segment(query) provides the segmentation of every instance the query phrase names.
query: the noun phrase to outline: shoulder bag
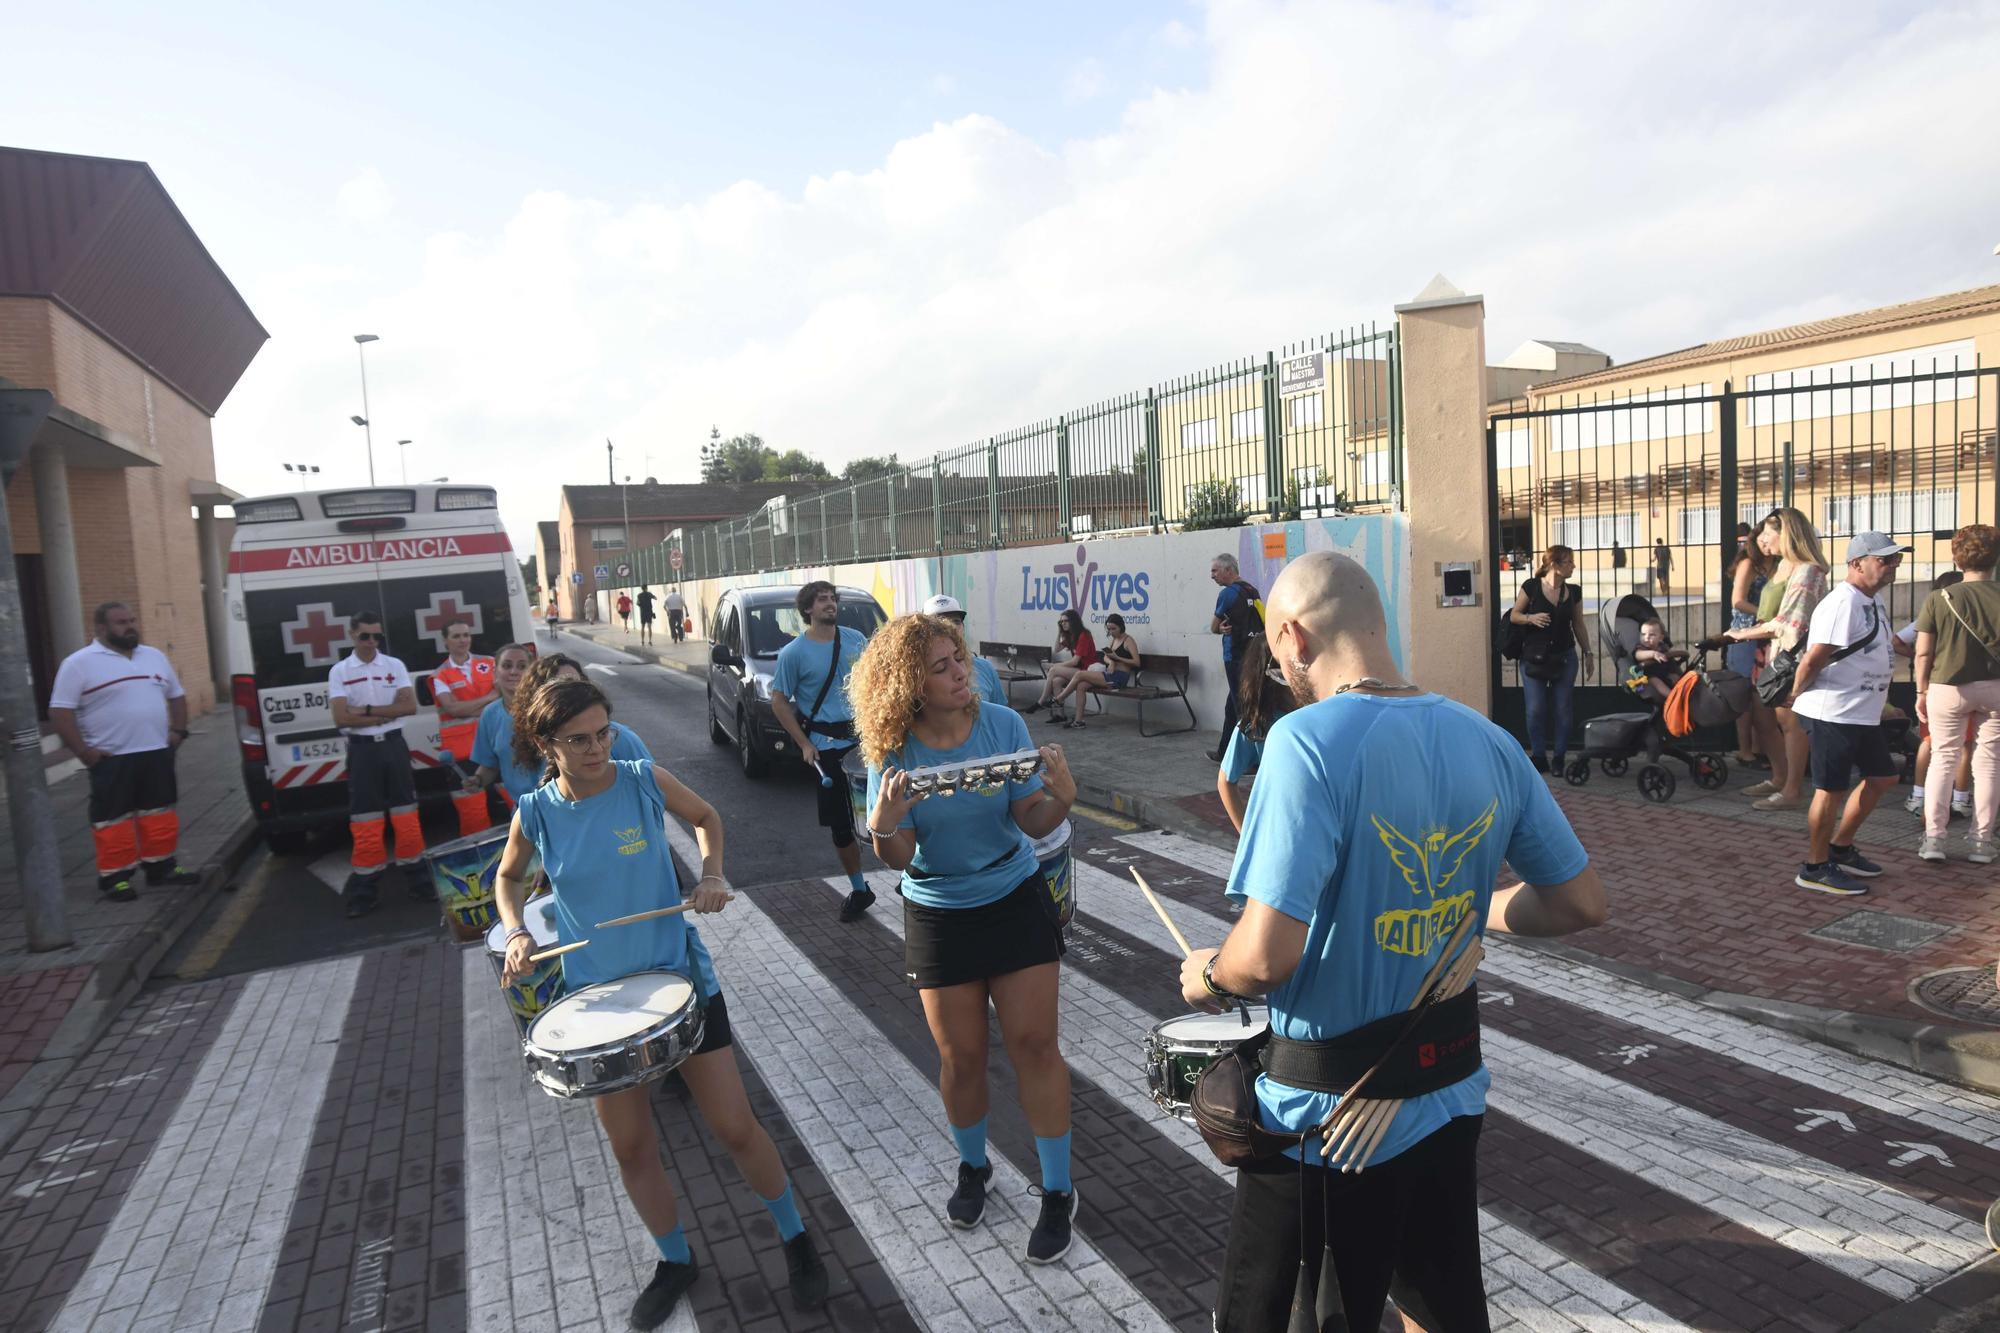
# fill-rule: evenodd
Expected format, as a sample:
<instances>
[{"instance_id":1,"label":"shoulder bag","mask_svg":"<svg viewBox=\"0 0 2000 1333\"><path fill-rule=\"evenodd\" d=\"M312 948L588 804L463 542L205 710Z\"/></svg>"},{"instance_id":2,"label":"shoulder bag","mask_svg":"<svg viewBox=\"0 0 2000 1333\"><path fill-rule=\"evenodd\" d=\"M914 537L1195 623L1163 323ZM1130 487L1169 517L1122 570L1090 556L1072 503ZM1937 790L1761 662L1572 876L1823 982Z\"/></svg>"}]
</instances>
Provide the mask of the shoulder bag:
<instances>
[{"instance_id":1,"label":"shoulder bag","mask_svg":"<svg viewBox=\"0 0 2000 1333\"><path fill-rule=\"evenodd\" d=\"M1810 642L1810 625L1808 632L1795 649L1778 651L1772 655L1769 665L1757 679L1755 687L1760 700L1770 707L1786 706L1795 681L1798 667L1802 661ZM1858 640L1835 651L1823 665L1822 670L1870 645L1880 632L1880 614L1870 602L1870 630Z\"/></svg>"},{"instance_id":2,"label":"shoulder bag","mask_svg":"<svg viewBox=\"0 0 2000 1333\"><path fill-rule=\"evenodd\" d=\"M1982 638L1964 618L1950 598L1948 589L1942 589L1937 593L1958 622L1965 630L1968 635L1986 654L1991 662L2000 665L2000 652Z\"/></svg>"},{"instance_id":3,"label":"shoulder bag","mask_svg":"<svg viewBox=\"0 0 2000 1333\"><path fill-rule=\"evenodd\" d=\"M820 722L816 716L833 685L842 657L844 645L840 627L836 626L832 649L832 656L827 676L807 713L803 726L803 730L821 735L829 739L852 739L854 735L853 725L850 721L834 722Z\"/></svg>"}]
</instances>

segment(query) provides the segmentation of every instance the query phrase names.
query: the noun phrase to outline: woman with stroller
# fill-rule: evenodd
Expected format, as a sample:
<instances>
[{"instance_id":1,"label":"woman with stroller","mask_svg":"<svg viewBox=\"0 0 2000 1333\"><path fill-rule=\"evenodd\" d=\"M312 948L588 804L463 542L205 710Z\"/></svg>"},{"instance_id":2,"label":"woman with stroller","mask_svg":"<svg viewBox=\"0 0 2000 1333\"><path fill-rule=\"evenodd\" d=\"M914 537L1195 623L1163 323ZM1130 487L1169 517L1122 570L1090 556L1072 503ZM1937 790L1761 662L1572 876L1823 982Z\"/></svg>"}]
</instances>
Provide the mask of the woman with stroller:
<instances>
[{"instance_id":1,"label":"woman with stroller","mask_svg":"<svg viewBox=\"0 0 2000 1333\"><path fill-rule=\"evenodd\" d=\"M1829 590L1828 567L1816 530L1803 512L1790 506L1773 510L1760 525L1755 538L1762 552L1778 561L1759 599L1758 624L1726 631L1724 637L1736 643L1770 642L1776 651L1796 651L1805 639L1813 612ZM1764 705L1760 699L1752 705L1758 743L1772 764L1771 778L1745 789L1745 795L1755 798L1756 808L1771 810L1802 809L1808 745L1804 730L1789 708Z\"/></svg>"},{"instance_id":2,"label":"woman with stroller","mask_svg":"<svg viewBox=\"0 0 2000 1333\"><path fill-rule=\"evenodd\" d=\"M1731 614L1728 629L1747 629L1758 622L1760 601L1775 563L1752 530L1744 533L1728 579ZM1747 680L1753 679L1760 664L1760 647L1755 641L1732 642L1724 654L1724 666ZM1730 757L1738 765L1758 763L1762 758L1756 742L1754 714L1746 711L1737 721L1738 751ZM1762 760L1767 764L1777 761Z\"/></svg>"},{"instance_id":3,"label":"woman with stroller","mask_svg":"<svg viewBox=\"0 0 2000 1333\"><path fill-rule=\"evenodd\" d=\"M1979 865L1993 862L2000 854L1995 825L2000 813L2000 583L1994 582L1994 568L2000 561L2000 531L1985 523L1962 527L1951 540L1953 562L1964 574L1960 583L1932 591L1918 614L1914 666L1917 714L1930 728L1930 770L1926 779L1925 830L1917 855L1925 861L1943 862L1952 802L1952 783L1971 728L1973 732L1973 828L1966 859Z\"/></svg>"},{"instance_id":4,"label":"woman with stroller","mask_svg":"<svg viewBox=\"0 0 2000 1333\"><path fill-rule=\"evenodd\" d=\"M1571 699L1580 660L1586 678L1592 672L1593 660L1584 626L1582 589L1570 582L1575 566L1574 551L1564 544L1550 545L1534 576L1522 584L1509 615L1511 623L1525 628L1519 668L1525 693L1528 739L1532 762L1538 772L1560 771L1564 766L1571 725Z\"/></svg>"}]
</instances>

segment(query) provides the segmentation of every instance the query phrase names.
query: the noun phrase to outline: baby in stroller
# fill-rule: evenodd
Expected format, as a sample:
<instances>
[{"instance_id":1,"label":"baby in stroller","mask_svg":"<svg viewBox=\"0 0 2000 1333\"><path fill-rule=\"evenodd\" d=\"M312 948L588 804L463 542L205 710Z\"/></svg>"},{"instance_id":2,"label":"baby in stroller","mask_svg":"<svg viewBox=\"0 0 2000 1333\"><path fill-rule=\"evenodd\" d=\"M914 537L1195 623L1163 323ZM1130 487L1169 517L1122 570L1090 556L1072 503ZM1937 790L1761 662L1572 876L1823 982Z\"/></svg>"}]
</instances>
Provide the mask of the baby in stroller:
<instances>
[{"instance_id":1,"label":"baby in stroller","mask_svg":"<svg viewBox=\"0 0 2000 1333\"><path fill-rule=\"evenodd\" d=\"M1656 616L1646 620L1641 627L1633 655L1633 665L1626 682L1628 688L1660 705L1667 701L1675 685L1685 673L1688 651L1673 645L1667 635L1663 622Z\"/></svg>"}]
</instances>

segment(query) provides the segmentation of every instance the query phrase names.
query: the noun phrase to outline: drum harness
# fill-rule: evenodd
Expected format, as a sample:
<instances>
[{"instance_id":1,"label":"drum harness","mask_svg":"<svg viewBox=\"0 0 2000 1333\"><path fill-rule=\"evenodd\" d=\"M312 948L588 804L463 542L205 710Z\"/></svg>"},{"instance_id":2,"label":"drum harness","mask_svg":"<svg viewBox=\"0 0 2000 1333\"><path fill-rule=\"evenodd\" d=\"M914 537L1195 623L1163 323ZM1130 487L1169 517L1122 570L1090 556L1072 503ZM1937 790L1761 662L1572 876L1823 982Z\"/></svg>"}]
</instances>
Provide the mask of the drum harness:
<instances>
[{"instance_id":1,"label":"drum harness","mask_svg":"<svg viewBox=\"0 0 2000 1333\"><path fill-rule=\"evenodd\" d=\"M852 740L855 734L852 721L834 722L822 722L816 717L827 696L838 673L844 647L840 627L836 624L833 639L831 660L826 678L808 711L804 723L804 730L818 733L831 740Z\"/></svg>"}]
</instances>

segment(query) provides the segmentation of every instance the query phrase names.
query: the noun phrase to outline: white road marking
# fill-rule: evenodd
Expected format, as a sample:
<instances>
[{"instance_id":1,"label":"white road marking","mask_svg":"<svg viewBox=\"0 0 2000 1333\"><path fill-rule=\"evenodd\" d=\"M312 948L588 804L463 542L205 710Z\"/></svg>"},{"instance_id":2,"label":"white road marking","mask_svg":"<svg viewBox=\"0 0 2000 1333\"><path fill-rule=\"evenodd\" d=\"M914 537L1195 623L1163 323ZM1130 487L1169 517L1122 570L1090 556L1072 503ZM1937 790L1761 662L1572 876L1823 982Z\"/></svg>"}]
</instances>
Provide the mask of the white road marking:
<instances>
[{"instance_id":1,"label":"white road marking","mask_svg":"<svg viewBox=\"0 0 2000 1333\"><path fill-rule=\"evenodd\" d=\"M596 662L585 662L586 670L600 673L606 676L616 677L619 673L615 668L608 664Z\"/></svg>"},{"instance_id":2,"label":"white road marking","mask_svg":"<svg viewBox=\"0 0 2000 1333\"><path fill-rule=\"evenodd\" d=\"M51 1327L63 1331L125 1326L142 1316L168 1327L249 1332L259 1322L360 968L358 957L255 974L230 1007L219 1033Z\"/></svg>"}]
</instances>

